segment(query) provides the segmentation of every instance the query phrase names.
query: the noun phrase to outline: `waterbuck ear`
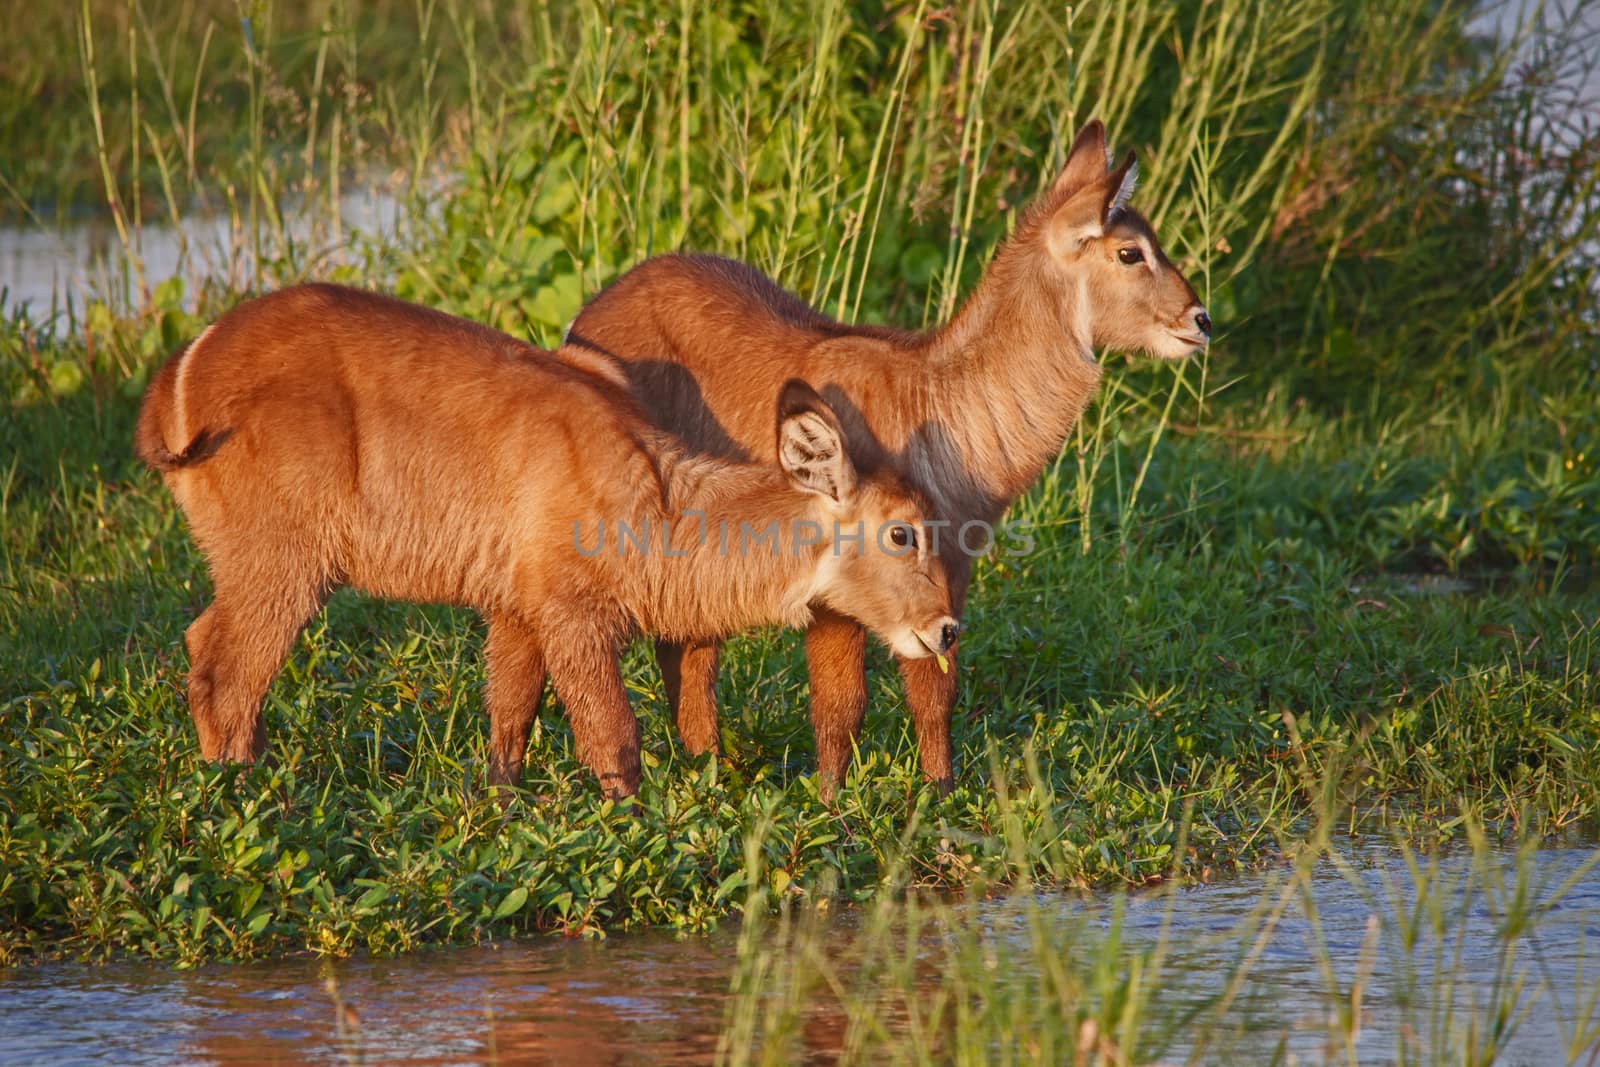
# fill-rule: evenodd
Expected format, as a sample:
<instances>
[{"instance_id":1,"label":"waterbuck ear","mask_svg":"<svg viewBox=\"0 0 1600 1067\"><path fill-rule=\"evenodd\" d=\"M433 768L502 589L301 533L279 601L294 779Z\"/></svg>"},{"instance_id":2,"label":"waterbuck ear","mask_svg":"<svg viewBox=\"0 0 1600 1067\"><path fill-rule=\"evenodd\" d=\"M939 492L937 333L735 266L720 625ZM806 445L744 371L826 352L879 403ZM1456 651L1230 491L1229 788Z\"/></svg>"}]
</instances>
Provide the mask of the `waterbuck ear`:
<instances>
[{"instance_id":1,"label":"waterbuck ear","mask_svg":"<svg viewBox=\"0 0 1600 1067\"><path fill-rule=\"evenodd\" d=\"M1092 185L1081 190L1056 209L1047 222L1045 234L1048 247L1053 256L1062 259L1075 255L1085 242L1097 239L1104 235L1105 215L1103 208L1104 194L1101 185Z\"/></svg>"},{"instance_id":2,"label":"waterbuck ear","mask_svg":"<svg viewBox=\"0 0 1600 1067\"><path fill-rule=\"evenodd\" d=\"M1070 149L1063 170L1054 183L1053 192L1059 195L1064 195L1083 188L1103 178L1109 162L1107 153L1105 128L1101 120L1095 119L1087 123L1077 134Z\"/></svg>"},{"instance_id":3,"label":"waterbuck ear","mask_svg":"<svg viewBox=\"0 0 1600 1067\"><path fill-rule=\"evenodd\" d=\"M1092 182L1071 195L1055 212L1048 224L1048 241L1052 253L1058 256L1068 256L1086 241L1100 238L1125 207L1137 184L1138 171L1135 153L1130 151L1117 169L1108 174L1103 172Z\"/></svg>"},{"instance_id":4,"label":"waterbuck ear","mask_svg":"<svg viewBox=\"0 0 1600 1067\"><path fill-rule=\"evenodd\" d=\"M780 465L797 487L824 496L838 504L847 503L854 494L857 481L855 468L846 451L842 428L833 410L810 385L799 379L790 379L780 392L777 412L778 456Z\"/></svg>"},{"instance_id":5,"label":"waterbuck ear","mask_svg":"<svg viewBox=\"0 0 1600 1067\"><path fill-rule=\"evenodd\" d=\"M1138 166L1134 151L1129 151L1121 165L1106 178L1102 215L1105 224L1109 225L1126 206L1135 189L1138 178Z\"/></svg>"}]
</instances>

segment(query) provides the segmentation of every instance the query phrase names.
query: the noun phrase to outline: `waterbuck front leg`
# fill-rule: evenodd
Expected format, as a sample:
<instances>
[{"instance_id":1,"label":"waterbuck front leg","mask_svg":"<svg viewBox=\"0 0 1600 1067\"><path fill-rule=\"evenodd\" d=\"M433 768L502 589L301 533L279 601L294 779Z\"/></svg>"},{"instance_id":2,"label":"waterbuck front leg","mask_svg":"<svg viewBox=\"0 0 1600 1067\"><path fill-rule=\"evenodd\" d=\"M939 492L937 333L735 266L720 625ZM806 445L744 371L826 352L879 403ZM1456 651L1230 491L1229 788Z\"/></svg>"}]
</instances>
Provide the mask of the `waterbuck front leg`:
<instances>
[{"instance_id":1,"label":"waterbuck front leg","mask_svg":"<svg viewBox=\"0 0 1600 1067\"><path fill-rule=\"evenodd\" d=\"M942 795L948 794L954 786L951 733L952 717L958 689L959 642L944 652L947 669L941 668L936 658L908 659L897 657L904 685L908 709L918 738L920 764L926 778L937 787ZM952 608L957 618L961 617L971 574L971 562L968 557L951 553L945 556Z\"/></svg>"},{"instance_id":2,"label":"waterbuck front leg","mask_svg":"<svg viewBox=\"0 0 1600 1067\"><path fill-rule=\"evenodd\" d=\"M656 642L656 653L677 731L686 751L693 755L719 752L716 685L719 666L720 642L693 642L681 644L661 639Z\"/></svg>"},{"instance_id":3,"label":"waterbuck front leg","mask_svg":"<svg viewBox=\"0 0 1600 1067\"><path fill-rule=\"evenodd\" d=\"M614 799L637 794L640 778L640 724L630 705L620 672L617 644L596 633L572 632L570 622L566 631L548 645L546 655L550 677L568 713L580 759L594 772L606 794Z\"/></svg>"},{"instance_id":4,"label":"waterbuck front leg","mask_svg":"<svg viewBox=\"0 0 1600 1067\"><path fill-rule=\"evenodd\" d=\"M546 679L543 647L532 627L518 616L498 612L490 617L485 652L487 681L485 702L490 722L488 785L515 785L521 778L528 738L539 708Z\"/></svg>"},{"instance_id":5,"label":"waterbuck front leg","mask_svg":"<svg viewBox=\"0 0 1600 1067\"><path fill-rule=\"evenodd\" d=\"M855 742L861 731L867 700L865 670L866 630L857 622L819 607L806 634L806 650L810 683L811 712L817 751L817 766L823 798L831 799L835 790L844 780Z\"/></svg>"},{"instance_id":6,"label":"waterbuck front leg","mask_svg":"<svg viewBox=\"0 0 1600 1067\"><path fill-rule=\"evenodd\" d=\"M937 787L942 795L950 792L954 785L951 743L951 724L957 689L957 647L953 646L944 653L949 670L943 670L933 658L908 659L897 657L905 689L907 704L917 734L921 767L925 777Z\"/></svg>"}]
</instances>

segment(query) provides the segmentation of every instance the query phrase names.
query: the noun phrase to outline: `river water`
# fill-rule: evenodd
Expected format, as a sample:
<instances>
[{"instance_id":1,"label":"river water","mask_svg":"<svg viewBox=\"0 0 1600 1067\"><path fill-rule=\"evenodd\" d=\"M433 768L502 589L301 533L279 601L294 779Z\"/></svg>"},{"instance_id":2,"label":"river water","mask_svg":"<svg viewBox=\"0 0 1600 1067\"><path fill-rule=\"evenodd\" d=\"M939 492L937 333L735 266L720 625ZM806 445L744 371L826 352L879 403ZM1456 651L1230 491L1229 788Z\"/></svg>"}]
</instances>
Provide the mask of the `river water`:
<instances>
[{"instance_id":1,"label":"river water","mask_svg":"<svg viewBox=\"0 0 1600 1067\"><path fill-rule=\"evenodd\" d=\"M88 299L108 299L118 308L142 307L143 299L137 287L139 269L149 288L170 277L181 277L191 284L203 278L224 279L240 290L257 275L253 243L247 238L248 216L197 210L177 225L157 219L129 231L127 245L109 217L95 214L54 230L30 225L0 225L0 310L12 315L25 306L33 325L57 332L66 326L68 306L80 312ZM323 267L354 261L350 238L358 233L380 244L405 230L408 220L402 203L377 186L363 186L339 200L337 220L329 205L285 205L280 233L273 237L266 221L260 222L264 250L296 247Z\"/></svg>"},{"instance_id":2,"label":"river water","mask_svg":"<svg viewBox=\"0 0 1600 1067\"><path fill-rule=\"evenodd\" d=\"M54 964L0 972L0 1064L110 1064L359 1062L424 1064L489 1063L703 1064L713 1062L729 1002L740 937L731 927L693 939L650 933L590 941L547 938L381 959L293 959L181 971L153 963ZM1202 1062L1263 1063L1281 1049L1301 1063L1332 1059L1327 1021L1334 1009L1323 961L1345 995L1360 971L1367 974L1355 1047L1361 1063L1394 1062L1402 1051L1426 1063L1464 1041L1470 1009L1490 1004L1502 960L1523 987L1497 1063L1595 1062L1600 1055L1600 1014L1590 1002L1600 996L1600 881L1587 848L1549 848L1535 854L1519 884L1511 853L1497 853L1487 868L1465 854L1443 859L1423 898L1399 853L1383 846L1341 851L1342 863L1323 862L1309 879L1311 907L1294 891L1230 1008L1198 1057ZM969 933L996 959L1003 981L1030 988L1041 966L1120 925L1123 953L1147 952L1165 934L1171 947L1143 1027L1161 1062L1185 1062L1243 954L1262 928L1264 910L1282 897L1283 871L1128 900L1118 909L1113 898L1040 895L954 905ZM833 1063L845 1033L839 1006L818 1003L803 1033L804 1059ZM1505 936L1506 905L1520 885L1529 898L1546 903L1531 932ZM920 942L919 980L930 994L939 987L944 952L931 934ZM1437 906L1444 919L1406 945L1398 918ZM841 946L862 920L848 909L835 920ZM891 1036L904 1022L885 1017Z\"/></svg>"}]
</instances>

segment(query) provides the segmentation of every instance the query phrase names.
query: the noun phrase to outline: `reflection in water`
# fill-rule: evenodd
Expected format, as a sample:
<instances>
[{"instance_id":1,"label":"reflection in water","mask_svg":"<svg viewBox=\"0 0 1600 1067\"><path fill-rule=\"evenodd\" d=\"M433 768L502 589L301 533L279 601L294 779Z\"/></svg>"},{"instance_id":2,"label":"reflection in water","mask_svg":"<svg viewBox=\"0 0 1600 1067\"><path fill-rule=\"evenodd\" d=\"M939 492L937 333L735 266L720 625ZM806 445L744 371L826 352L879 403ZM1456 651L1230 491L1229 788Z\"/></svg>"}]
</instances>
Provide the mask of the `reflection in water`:
<instances>
[{"instance_id":1,"label":"reflection in water","mask_svg":"<svg viewBox=\"0 0 1600 1067\"><path fill-rule=\"evenodd\" d=\"M731 934L680 941L660 934L618 937L602 942L543 940L486 948L441 951L399 958L328 963L310 960L208 966L187 973L148 965L54 966L0 976L0 1063L60 1063L64 1054L84 1062L134 1064L175 1062L290 1063L344 1059L421 1064L488 1062L531 1064L701 1064L713 1059L734 944Z\"/></svg>"},{"instance_id":2,"label":"reflection in water","mask_svg":"<svg viewBox=\"0 0 1600 1067\"><path fill-rule=\"evenodd\" d=\"M535 940L377 960L295 960L179 971L151 964L53 965L0 973L0 1063L325 1062L567 1064L702 1064L714 1060L737 954L737 933L681 940L665 934L622 935L603 941ZM1501 896L1469 885L1470 856L1445 861L1422 908L1406 865L1388 849L1345 852L1345 873L1326 863L1313 881L1314 917L1293 897L1228 1014L1228 1033L1203 1053L1207 1061L1250 1062L1284 1048L1313 1063L1324 1060L1331 1003L1319 959L1324 951L1339 989L1348 992L1365 955L1369 967L1356 1046L1362 1063L1393 1059L1403 1040L1412 1052L1444 1054L1463 1034L1471 1006L1487 1007L1503 959ZM1167 925L1172 949L1145 1030L1166 1061L1180 1062L1193 1050L1192 1019L1204 1018L1279 893L1280 876L1267 875L1127 902L1120 921L1126 951L1147 951ZM1600 932L1600 874L1590 871L1539 919L1535 934L1519 939L1509 977L1524 976L1523 1013L1506 1049L1513 1061L1564 1062L1584 1047L1569 1021L1579 998L1593 997ZM1026 984L1042 965L1029 914L1041 908L1064 956L1115 921L1109 900L1044 896L959 906L1000 964L995 981ZM809 1062L834 1062L845 1038L848 1017L837 1002L814 995L798 1041ZM1590 858L1586 849L1550 849L1536 855L1535 880L1545 901ZM1442 908L1444 938L1423 928L1407 949L1394 918ZM929 938L916 971L926 992L938 989L945 950ZM837 944L849 945L858 916L840 918ZM1503 872L1508 893L1515 884L1508 853ZM893 1033L905 1023L891 1017L880 1020Z\"/></svg>"}]
</instances>

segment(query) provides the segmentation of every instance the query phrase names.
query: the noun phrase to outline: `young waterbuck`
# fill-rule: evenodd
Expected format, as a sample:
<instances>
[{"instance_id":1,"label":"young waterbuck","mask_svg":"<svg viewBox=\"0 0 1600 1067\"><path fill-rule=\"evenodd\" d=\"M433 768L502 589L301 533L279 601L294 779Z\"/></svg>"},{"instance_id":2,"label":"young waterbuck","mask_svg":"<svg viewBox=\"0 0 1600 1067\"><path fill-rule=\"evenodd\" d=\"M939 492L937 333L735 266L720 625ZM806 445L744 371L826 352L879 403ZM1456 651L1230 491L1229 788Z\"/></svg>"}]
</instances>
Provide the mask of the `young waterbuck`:
<instances>
[{"instance_id":1,"label":"young waterbuck","mask_svg":"<svg viewBox=\"0 0 1600 1067\"><path fill-rule=\"evenodd\" d=\"M815 606L856 619L908 659L945 653L957 635L942 561L922 546L926 506L889 471L860 472L831 407L800 380L774 384L765 405L773 466L698 456L650 425L599 356L571 353L582 370L494 330L382 296L329 285L310 285L259 298L231 310L164 366L147 391L134 439L137 453L160 472L183 510L213 576L214 601L187 630L190 708L206 759L252 761L265 751L261 701L298 631L336 589L348 586L386 597L472 606L485 616L492 783L515 782L548 671L568 712L580 755L612 795L633 794L639 785L639 728L618 673L621 645L634 632L654 633L676 643L700 643L760 624L805 625Z\"/></svg>"},{"instance_id":2,"label":"young waterbuck","mask_svg":"<svg viewBox=\"0 0 1600 1067\"><path fill-rule=\"evenodd\" d=\"M1148 222L1127 204L1136 179L1133 153L1109 170L1104 127L1094 120L1077 135L1059 179L1027 211L970 298L950 322L924 333L836 323L742 262L706 256L668 255L648 260L624 274L583 309L569 331L567 352L584 345L622 360L636 396L655 422L711 455L772 460L767 398L780 382L796 375L816 385L838 413L852 454L864 470L898 470L927 496L947 534L936 548L946 560L959 614L973 564L952 535L967 522L993 523L1055 457L1102 378L1095 347L1182 358L1207 345L1212 324L1190 285L1164 254ZM826 782L843 776L865 708L864 635L860 625L825 609L817 611L806 638L819 769ZM663 640L657 646L680 734L693 752L715 747L717 644ZM900 663L926 775L946 790L953 781L949 731L956 678L923 660L901 657Z\"/></svg>"}]
</instances>

